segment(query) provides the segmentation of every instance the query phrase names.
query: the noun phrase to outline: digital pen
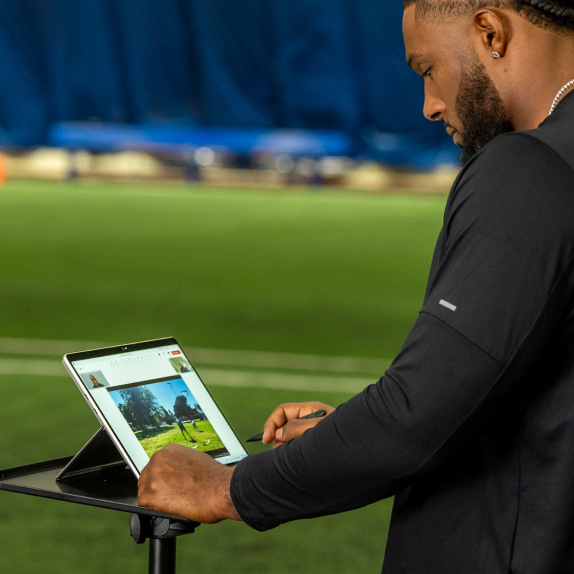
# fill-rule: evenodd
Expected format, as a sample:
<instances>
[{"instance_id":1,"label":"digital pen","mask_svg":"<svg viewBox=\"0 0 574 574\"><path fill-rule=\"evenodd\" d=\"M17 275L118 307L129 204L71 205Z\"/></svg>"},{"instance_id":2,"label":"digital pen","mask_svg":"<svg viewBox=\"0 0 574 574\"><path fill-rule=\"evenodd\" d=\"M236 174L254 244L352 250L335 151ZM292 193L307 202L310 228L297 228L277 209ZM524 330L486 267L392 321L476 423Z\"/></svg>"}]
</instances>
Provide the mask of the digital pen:
<instances>
[{"instance_id":1,"label":"digital pen","mask_svg":"<svg viewBox=\"0 0 574 574\"><path fill-rule=\"evenodd\" d=\"M319 418L324 416L327 414L325 410L320 410L305 416L301 417L296 420L303 420L308 419ZM261 441L263 437L264 432L262 432L245 441L248 442L254 442Z\"/></svg>"}]
</instances>

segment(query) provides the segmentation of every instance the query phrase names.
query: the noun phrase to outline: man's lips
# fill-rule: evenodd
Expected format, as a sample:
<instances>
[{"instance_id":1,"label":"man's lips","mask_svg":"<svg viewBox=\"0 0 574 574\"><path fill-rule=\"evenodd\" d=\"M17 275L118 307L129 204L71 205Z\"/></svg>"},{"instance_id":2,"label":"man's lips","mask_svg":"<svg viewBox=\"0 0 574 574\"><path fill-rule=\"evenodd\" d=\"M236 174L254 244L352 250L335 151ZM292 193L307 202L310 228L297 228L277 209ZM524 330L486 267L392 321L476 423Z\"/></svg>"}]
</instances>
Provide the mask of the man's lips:
<instances>
[{"instance_id":1,"label":"man's lips","mask_svg":"<svg viewBox=\"0 0 574 574\"><path fill-rule=\"evenodd\" d=\"M462 141L459 132L453 127L447 124L446 129L447 133L452 137L453 137L453 142L460 148L462 148Z\"/></svg>"}]
</instances>

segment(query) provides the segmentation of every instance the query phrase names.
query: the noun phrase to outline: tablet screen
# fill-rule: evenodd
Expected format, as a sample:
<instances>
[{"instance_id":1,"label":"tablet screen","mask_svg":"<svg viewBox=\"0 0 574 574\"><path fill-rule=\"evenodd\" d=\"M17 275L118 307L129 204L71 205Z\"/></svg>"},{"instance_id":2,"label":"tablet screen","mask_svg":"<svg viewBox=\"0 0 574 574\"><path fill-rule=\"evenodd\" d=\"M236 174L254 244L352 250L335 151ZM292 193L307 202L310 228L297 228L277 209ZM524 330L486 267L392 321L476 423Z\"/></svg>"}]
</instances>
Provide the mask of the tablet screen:
<instances>
[{"instance_id":1,"label":"tablet screen","mask_svg":"<svg viewBox=\"0 0 574 574\"><path fill-rule=\"evenodd\" d=\"M205 453L224 464L235 463L248 455L179 345L174 343L150 348L141 348L142 344L127 346L128 352L118 352L122 347L114 348L115 353L99 356L90 356L99 352L87 352L88 358L81 358L84 354L68 355L70 363L85 388L139 472L143 470L153 453L169 442L174 442Z\"/></svg>"}]
</instances>

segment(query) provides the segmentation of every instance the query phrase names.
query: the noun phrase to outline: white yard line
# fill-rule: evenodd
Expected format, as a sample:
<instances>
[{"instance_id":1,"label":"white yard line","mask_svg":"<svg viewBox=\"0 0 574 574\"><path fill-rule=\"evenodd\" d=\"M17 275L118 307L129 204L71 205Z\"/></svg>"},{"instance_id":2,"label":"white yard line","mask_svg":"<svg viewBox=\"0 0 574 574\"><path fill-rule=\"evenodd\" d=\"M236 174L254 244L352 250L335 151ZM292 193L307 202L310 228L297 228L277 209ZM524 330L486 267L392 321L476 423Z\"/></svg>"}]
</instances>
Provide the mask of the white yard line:
<instances>
[{"instance_id":1,"label":"white yard line","mask_svg":"<svg viewBox=\"0 0 574 574\"><path fill-rule=\"evenodd\" d=\"M297 370L354 374L359 373L381 376L391 363L389 359L314 355L253 351L184 347L193 363L217 366L229 366L271 369ZM66 353L109 346L109 343L90 341L74 341L10 338L0 338L0 354L23 354L35 356L62 356Z\"/></svg>"},{"instance_id":2,"label":"white yard line","mask_svg":"<svg viewBox=\"0 0 574 574\"><path fill-rule=\"evenodd\" d=\"M9 354L43 355L62 356L66 353L102 347L107 345L101 342L87 341L44 340L40 339L14 338L0 338L0 353Z\"/></svg>"},{"instance_id":3,"label":"white yard line","mask_svg":"<svg viewBox=\"0 0 574 574\"><path fill-rule=\"evenodd\" d=\"M358 393L368 385L375 382L375 378L341 377L253 371L242 371L207 368L203 368L198 371L208 386L245 387L290 390L302 390L318 392L333 392ZM68 377L67 372L60 361L47 359L14 359L0 358L0 375L45 376L59 376Z\"/></svg>"},{"instance_id":4,"label":"white yard line","mask_svg":"<svg viewBox=\"0 0 574 574\"><path fill-rule=\"evenodd\" d=\"M328 356L252 351L224 350L200 348L185 348L190 358L200 364L280 369L341 373L365 373L382 375L390 364L390 360L353 357Z\"/></svg>"},{"instance_id":5,"label":"white yard line","mask_svg":"<svg viewBox=\"0 0 574 574\"><path fill-rule=\"evenodd\" d=\"M0 358L0 375L16 375L39 376L69 376L62 363L56 360L18 359L12 359Z\"/></svg>"},{"instance_id":6,"label":"white yard line","mask_svg":"<svg viewBox=\"0 0 574 574\"><path fill-rule=\"evenodd\" d=\"M376 382L376 379L345 377L337 377L291 374L264 372L236 371L204 368L198 371L208 386L245 387L291 390L300 390L318 392L341 392L355 394L360 392L367 386Z\"/></svg>"}]
</instances>

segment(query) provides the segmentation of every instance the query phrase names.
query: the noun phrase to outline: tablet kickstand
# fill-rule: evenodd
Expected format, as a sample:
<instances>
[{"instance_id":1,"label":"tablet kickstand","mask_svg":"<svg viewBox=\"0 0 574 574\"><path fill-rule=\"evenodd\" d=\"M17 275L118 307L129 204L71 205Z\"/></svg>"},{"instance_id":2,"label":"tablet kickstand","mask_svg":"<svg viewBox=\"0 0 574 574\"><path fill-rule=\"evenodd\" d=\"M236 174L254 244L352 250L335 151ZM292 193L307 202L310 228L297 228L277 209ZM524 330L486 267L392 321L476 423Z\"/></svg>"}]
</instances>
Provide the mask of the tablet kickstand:
<instances>
[{"instance_id":1,"label":"tablet kickstand","mask_svg":"<svg viewBox=\"0 0 574 574\"><path fill-rule=\"evenodd\" d=\"M126 463L110 438L106 430L102 426L70 461L57 476L56 480L59 481L93 472L111 469L122 470L126 467Z\"/></svg>"}]
</instances>

